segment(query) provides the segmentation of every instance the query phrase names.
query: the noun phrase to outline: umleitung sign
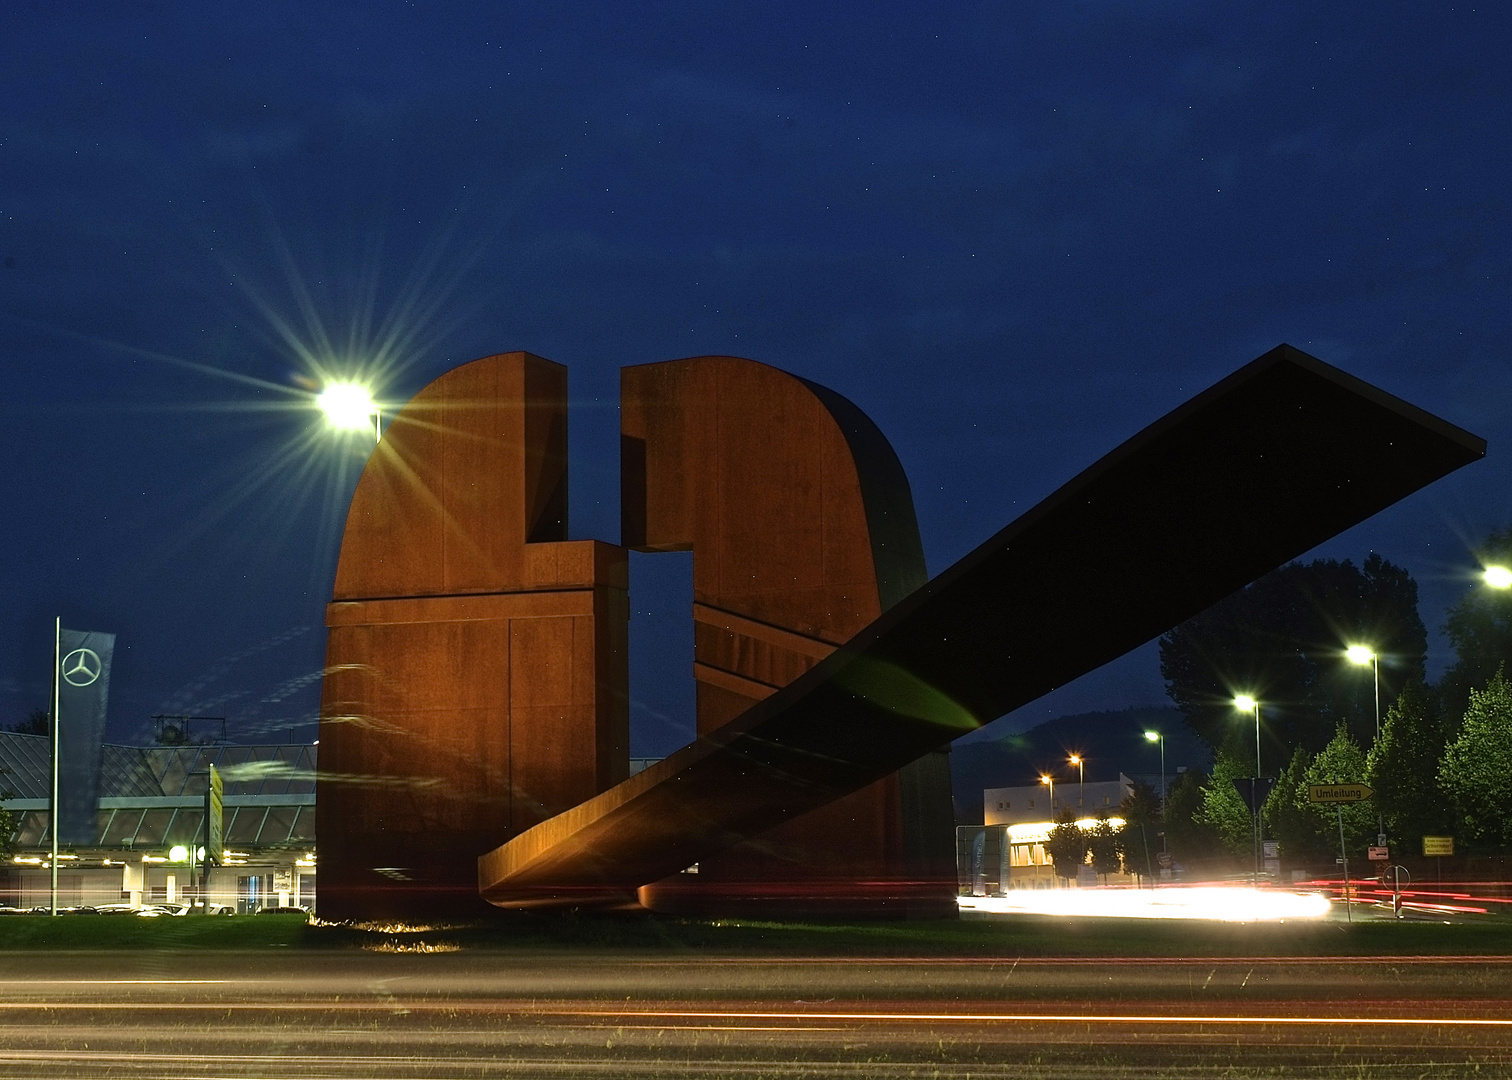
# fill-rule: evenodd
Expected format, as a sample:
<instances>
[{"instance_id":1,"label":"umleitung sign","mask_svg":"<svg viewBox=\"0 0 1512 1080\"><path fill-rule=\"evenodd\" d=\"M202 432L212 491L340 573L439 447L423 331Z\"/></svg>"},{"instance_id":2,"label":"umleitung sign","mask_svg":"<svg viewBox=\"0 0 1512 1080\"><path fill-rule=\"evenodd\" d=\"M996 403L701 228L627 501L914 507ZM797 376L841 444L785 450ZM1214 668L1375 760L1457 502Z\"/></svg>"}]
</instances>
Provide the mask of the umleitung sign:
<instances>
[{"instance_id":1,"label":"umleitung sign","mask_svg":"<svg viewBox=\"0 0 1512 1080\"><path fill-rule=\"evenodd\" d=\"M1362 784L1327 784L1323 785L1309 785L1309 798L1312 803L1330 804L1359 802L1368 799L1373 793L1373 789Z\"/></svg>"}]
</instances>

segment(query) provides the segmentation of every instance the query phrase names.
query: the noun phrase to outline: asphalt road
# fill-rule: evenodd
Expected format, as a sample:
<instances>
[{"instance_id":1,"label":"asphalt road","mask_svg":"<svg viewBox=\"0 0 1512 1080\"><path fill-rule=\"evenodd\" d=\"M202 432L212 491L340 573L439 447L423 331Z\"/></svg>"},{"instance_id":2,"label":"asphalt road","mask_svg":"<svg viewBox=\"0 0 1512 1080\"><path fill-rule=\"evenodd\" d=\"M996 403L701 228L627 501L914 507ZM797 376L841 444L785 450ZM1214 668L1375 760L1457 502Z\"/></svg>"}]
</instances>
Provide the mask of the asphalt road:
<instances>
[{"instance_id":1,"label":"asphalt road","mask_svg":"<svg viewBox=\"0 0 1512 1080\"><path fill-rule=\"evenodd\" d=\"M259 952L0 953L0 1077L268 1078L653 1077L1319 1077L1512 1076L1512 957L1342 960L935 960L712 957L668 954L469 952L423 954L267 950Z\"/></svg>"}]
</instances>

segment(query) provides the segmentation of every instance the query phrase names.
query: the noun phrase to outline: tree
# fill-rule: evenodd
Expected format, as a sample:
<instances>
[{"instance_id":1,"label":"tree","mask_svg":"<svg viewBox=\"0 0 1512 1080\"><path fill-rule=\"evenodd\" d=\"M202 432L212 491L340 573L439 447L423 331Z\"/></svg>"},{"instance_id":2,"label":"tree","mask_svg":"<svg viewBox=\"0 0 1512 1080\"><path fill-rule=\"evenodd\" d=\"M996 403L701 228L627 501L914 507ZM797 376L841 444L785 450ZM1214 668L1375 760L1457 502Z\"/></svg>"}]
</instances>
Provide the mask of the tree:
<instances>
[{"instance_id":1,"label":"tree","mask_svg":"<svg viewBox=\"0 0 1512 1080\"><path fill-rule=\"evenodd\" d=\"M36 709L28 713L25 719L11 726L9 730L14 733L40 735L49 735L51 731L51 724L50 711L43 709Z\"/></svg>"},{"instance_id":2,"label":"tree","mask_svg":"<svg viewBox=\"0 0 1512 1080\"><path fill-rule=\"evenodd\" d=\"M1202 788L1203 796L1202 806L1195 820L1214 831L1225 849L1236 856L1253 850L1253 816L1233 783L1234 779L1252 775L1252 767L1245 764L1241 757L1221 751L1215 759L1212 773Z\"/></svg>"},{"instance_id":3,"label":"tree","mask_svg":"<svg viewBox=\"0 0 1512 1080\"><path fill-rule=\"evenodd\" d=\"M1461 820L1464 834L1473 842L1496 847L1512 846L1512 729L1512 689L1500 667L1482 691L1471 690L1464 721L1456 738L1447 746L1438 773L1439 784L1450 799Z\"/></svg>"},{"instance_id":4,"label":"tree","mask_svg":"<svg viewBox=\"0 0 1512 1080\"><path fill-rule=\"evenodd\" d=\"M1267 772L1278 768L1299 746L1313 754L1322 749L1339 723L1346 723L1362 743L1373 737L1375 722L1374 690L1370 672L1345 662L1343 648L1352 643L1367 644L1380 654L1381 705L1388 706L1406 680L1423 678L1427 635L1417 610L1417 585L1406 571L1371 553L1359 568L1349 561L1320 560L1284 566L1173 629L1160 639L1161 669L1169 694L1195 732L1217 751L1244 719L1231 704L1235 693L1248 693L1262 700L1263 760Z\"/></svg>"},{"instance_id":5,"label":"tree","mask_svg":"<svg viewBox=\"0 0 1512 1080\"><path fill-rule=\"evenodd\" d=\"M1408 683L1386 714L1380 738L1368 750L1366 766L1366 783L1374 790L1373 801L1390 835L1400 841L1412 842L1422 835L1438 834L1452 828L1452 815L1448 800L1438 783L1438 767L1447 746L1448 734L1437 710L1435 695L1420 682Z\"/></svg>"},{"instance_id":6,"label":"tree","mask_svg":"<svg viewBox=\"0 0 1512 1080\"><path fill-rule=\"evenodd\" d=\"M1198 819L1203 806L1205 774L1189 770L1179 774L1172 785L1168 788L1165 827L1166 838L1169 849L1180 859L1200 858L1217 852L1222 845L1216 829Z\"/></svg>"},{"instance_id":7,"label":"tree","mask_svg":"<svg viewBox=\"0 0 1512 1080\"><path fill-rule=\"evenodd\" d=\"M1051 832L1045 844L1045 850L1051 859L1056 876L1068 879L1075 878L1081 866L1085 864L1089 848L1088 837L1075 823L1074 814L1068 809L1064 809L1059 821Z\"/></svg>"},{"instance_id":8,"label":"tree","mask_svg":"<svg viewBox=\"0 0 1512 1080\"><path fill-rule=\"evenodd\" d=\"M1088 845L1094 870L1103 876L1105 884L1107 875L1119 872L1123 866L1125 850L1125 827L1114 828L1106 813L1100 813L1095 824L1088 837Z\"/></svg>"},{"instance_id":9,"label":"tree","mask_svg":"<svg viewBox=\"0 0 1512 1080\"><path fill-rule=\"evenodd\" d=\"M1129 794L1120 802L1118 810L1120 816L1125 820L1126 842L1135 844L1138 853L1133 859L1126 859L1135 873L1153 876L1154 868L1150 854L1152 834L1157 834L1162 826L1158 793L1149 785L1136 779ZM1158 838L1154 848L1159 849Z\"/></svg>"},{"instance_id":10,"label":"tree","mask_svg":"<svg viewBox=\"0 0 1512 1080\"><path fill-rule=\"evenodd\" d=\"M1298 748L1266 801L1263 811L1269 835L1277 840L1279 855L1294 862L1321 859L1332 849L1328 834L1310 803L1307 790L1307 776L1312 763L1312 756L1302 749Z\"/></svg>"},{"instance_id":11,"label":"tree","mask_svg":"<svg viewBox=\"0 0 1512 1080\"><path fill-rule=\"evenodd\" d=\"M1487 588L1478 582L1451 607L1444 628L1458 658L1444 674L1438 686L1441 703L1441 714L1451 729L1456 729L1468 706L1471 687L1486 687L1498 667L1512 664L1512 590ZM1488 536L1476 554L1483 565L1512 566L1512 525Z\"/></svg>"},{"instance_id":12,"label":"tree","mask_svg":"<svg viewBox=\"0 0 1512 1080\"><path fill-rule=\"evenodd\" d=\"M1307 809L1318 823L1320 833L1331 837L1331 846L1338 843L1341 819L1347 852L1361 852L1374 838L1377 824L1375 808L1368 801L1332 806L1312 803L1306 789L1312 785L1349 784L1363 783L1366 772L1365 754L1346 727L1341 723L1334 737L1313 759L1307 768L1295 797L1298 805Z\"/></svg>"}]
</instances>

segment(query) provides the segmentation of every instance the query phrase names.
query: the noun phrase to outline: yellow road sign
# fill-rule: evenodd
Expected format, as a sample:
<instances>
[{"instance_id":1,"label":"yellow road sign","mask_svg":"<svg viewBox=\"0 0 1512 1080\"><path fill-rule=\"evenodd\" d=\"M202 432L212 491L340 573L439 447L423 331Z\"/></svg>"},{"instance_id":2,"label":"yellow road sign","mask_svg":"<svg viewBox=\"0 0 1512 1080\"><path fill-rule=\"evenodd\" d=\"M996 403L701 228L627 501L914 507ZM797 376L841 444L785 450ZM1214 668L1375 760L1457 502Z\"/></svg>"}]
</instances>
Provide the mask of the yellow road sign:
<instances>
[{"instance_id":1,"label":"yellow road sign","mask_svg":"<svg viewBox=\"0 0 1512 1080\"><path fill-rule=\"evenodd\" d=\"M1454 840L1452 836L1423 836L1423 856L1452 856L1454 852Z\"/></svg>"},{"instance_id":2,"label":"yellow road sign","mask_svg":"<svg viewBox=\"0 0 1512 1080\"><path fill-rule=\"evenodd\" d=\"M1327 784L1327 785L1309 785L1309 797L1311 802L1328 804L1351 803L1367 800L1373 793L1373 789L1362 784Z\"/></svg>"}]
</instances>

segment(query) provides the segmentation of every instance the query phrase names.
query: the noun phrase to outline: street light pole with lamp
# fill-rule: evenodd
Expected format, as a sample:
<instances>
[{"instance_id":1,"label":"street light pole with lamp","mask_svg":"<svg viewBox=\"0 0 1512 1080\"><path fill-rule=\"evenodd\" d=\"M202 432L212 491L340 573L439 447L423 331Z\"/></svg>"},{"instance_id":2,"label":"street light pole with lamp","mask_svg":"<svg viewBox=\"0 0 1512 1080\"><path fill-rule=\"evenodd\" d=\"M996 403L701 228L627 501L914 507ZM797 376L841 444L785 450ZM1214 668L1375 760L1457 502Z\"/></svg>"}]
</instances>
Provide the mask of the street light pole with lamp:
<instances>
[{"instance_id":1,"label":"street light pole with lamp","mask_svg":"<svg viewBox=\"0 0 1512 1080\"><path fill-rule=\"evenodd\" d=\"M1050 810L1050 816L1053 825L1055 821L1054 794L1054 785L1053 778L1046 774L1041 774L1040 779L1041 784L1048 785L1049 790Z\"/></svg>"},{"instance_id":2,"label":"street light pole with lamp","mask_svg":"<svg viewBox=\"0 0 1512 1080\"><path fill-rule=\"evenodd\" d=\"M1360 666L1370 665L1373 670L1375 717L1375 741L1379 743L1381 735L1381 717L1379 683L1379 653L1371 647L1359 643L1346 647L1346 656L1350 662ZM1377 843L1384 846L1386 842L1383 814L1378 814L1378 826Z\"/></svg>"},{"instance_id":3,"label":"street light pole with lamp","mask_svg":"<svg viewBox=\"0 0 1512 1080\"><path fill-rule=\"evenodd\" d=\"M1144 737L1147 741L1159 743L1161 768L1161 799L1160 803L1162 832L1162 852L1168 852L1168 846L1166 834L1167 828L1167 797L1166 774L1163 733L1148 730L1144 732Z\"/></svg>"},{"instance_id":4,"label":"street light pole with lamp","mask_svg":"<svg viewBox=\"0 0 1512 1080\"><path fill-rule=\"evenodd\" d=\"M1346 656L1350 662L1360 666L1370 665L1373 669L1374 679L1375 711L1375 736L1379 741L1381 724L1379 681L1379 653L1365 645L1355 644L1347 647Z\"/></svg>"},{"instance_id":5,"label":"street light pole with lamp","mask_svg":"<svg viewBox=\"0 0 1512 1080\"><path fill-rule=\"evenodd\" d=\"M1252 815L1252 830L1254 838L1254 882L1258 886L1261 862L1260 854L1263 825L1258 796L1259 782L1262 773L1260 733L1260 702L1248 693L1234 696L1233 705L1240 710L1253 712L1255 720L1256 765L1255 780L1251 787Z\"/></svg>"},{"instance_id":6,"label":"street light pole with lamp","mask_svg":"<svg viewBox=\"0 0 1512 1080\"><path fill-rule=\"evenodd\" d=\"M1078 811L1085 811L1084 796L1084 768L1085 760L1078 754L1073 754L1068 757L1068 763L1077 767L1079 775L1079 790Z\"/></svg>"}]
</instances>

